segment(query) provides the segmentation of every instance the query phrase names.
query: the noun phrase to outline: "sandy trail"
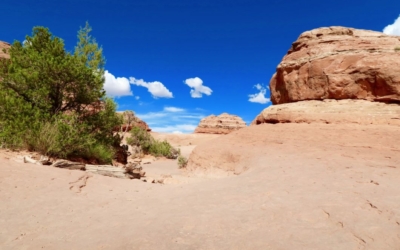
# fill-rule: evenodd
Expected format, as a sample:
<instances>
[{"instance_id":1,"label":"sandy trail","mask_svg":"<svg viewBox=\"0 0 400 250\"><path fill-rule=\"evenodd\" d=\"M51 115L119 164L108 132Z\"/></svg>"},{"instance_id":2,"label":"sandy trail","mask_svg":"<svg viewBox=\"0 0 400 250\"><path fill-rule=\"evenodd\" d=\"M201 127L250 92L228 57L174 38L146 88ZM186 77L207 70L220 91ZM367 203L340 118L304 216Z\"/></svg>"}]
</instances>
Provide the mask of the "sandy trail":
<instances>
[{"instance_id":1,"label":"sandy trail","mask_svg":"<svg viewBox=\"0 0 400 250\"><path fill-rule=\"evenodd\" d=\"M162 185L129 180L123 180L42 166L22 164L0 157L0 249L249 249L396 249L400 244L400 161L400 128L389 126L319 125L307 124L279 124L275 125L262 125L243 129L232 134L215 138L195 148L193 155L193 162L204 163L198 170L207 170L208 177L191 176L184 179L193 181ZM186 173L165 163L160 163L176 176ZM231 176L220 178L216 173L229 170ZM154 171L160 171L152 162ZM176 165L175 161L166 161Z\"/></svg>"}]
</instances>

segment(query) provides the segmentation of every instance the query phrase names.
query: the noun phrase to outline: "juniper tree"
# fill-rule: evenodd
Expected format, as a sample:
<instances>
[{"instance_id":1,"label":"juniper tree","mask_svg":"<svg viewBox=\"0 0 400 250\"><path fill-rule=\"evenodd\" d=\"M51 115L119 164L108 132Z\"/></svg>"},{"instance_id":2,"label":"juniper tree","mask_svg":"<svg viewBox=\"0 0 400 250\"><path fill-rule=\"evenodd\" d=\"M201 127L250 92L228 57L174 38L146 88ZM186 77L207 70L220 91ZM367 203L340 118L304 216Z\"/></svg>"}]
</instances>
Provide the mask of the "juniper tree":
<instances>
[{"instance_id":1,"label":"juniper tree","mask_svg":"<svg viewBox=\"0 0 400 250\"><path fill-rule=\"evenodd\" d=\"M0 138L4 144L19 144L23 143L28 132L39 131L43 123L48 122L52 123L66 115L76 116L76 125L68 124L72 126L81 126L82 130L77 132L90 135L92 142L108 146L116 142L111 130L120 124L120 120L115 113L116 106L113 101L105 97L104 84L104 68L105 60L102 54L102 49L90 35L91 28L87 22L85 27L80 29L78 33L78 42L73 53L66 51L63 40L51 34L48 28L42 27L34 27L31 36L26 36L25 42L15 41L8 52L10 56L10 60L1 60L0 65Z\"/></svg>"}]
</instances>

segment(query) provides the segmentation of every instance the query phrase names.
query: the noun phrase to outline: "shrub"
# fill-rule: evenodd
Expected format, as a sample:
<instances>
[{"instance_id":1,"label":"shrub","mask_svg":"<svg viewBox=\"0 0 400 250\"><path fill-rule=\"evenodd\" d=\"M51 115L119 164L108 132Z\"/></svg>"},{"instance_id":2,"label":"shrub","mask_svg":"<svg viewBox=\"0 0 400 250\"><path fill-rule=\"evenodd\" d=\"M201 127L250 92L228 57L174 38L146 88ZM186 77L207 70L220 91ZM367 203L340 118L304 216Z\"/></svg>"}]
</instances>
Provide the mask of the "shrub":
<instances>
[{"instance_id":1,"label":"shrub","mask_svg":"<svg viewBox=\"0 0 400 250\"><path fill-rule=\"evenodd\" d=\"M167 141L159 141L154 139L146 130L139 127L133 127L131 131L131 136L127 140L127 144L133 146L140 147L144 154L150 154L156 156L156 157L163 156L170 159L176 159L180 153L177 149L173 148Z\"/></svg>"},{"instance_id":2,"label":"shrub","mask_svg":"<svg viewBox=\"0 0 400 250\"><path fill-rule=\"evenodd\" d=\"M186 157L180 155L178 158L178 165L180 169L185 168L186 168L186 167L188 163L188 161Z\"/></svg>"},{"instance_id":3,"label":"shrub","mask_svg":"<svg viewBox=\"0 0 400 250\"><path fill-rule=\"evenodd\" d=\"M178 157L179 153L179 151L171 146L167 141L162 141L154 140L150 147L148 152L152 155L157 156L163 156L169 159L175 159Z\"/></svg>"},{"instance_id":4,"label":"shrub","mask_svg":"<svg viewBox=\"0 0 400 250\"><path fill-rule=\"evenodd\" d=\"M397 52L400 52L400 47L396 47L394 50Z\"/></svg>"},{"instance_id":5,"label":"shrub","mask_svg":"<svg viewBox=\"0 0 400 250\"><path fill-rule=\"evenodd\" d=\"M27 132L25 142L28 149L39 152L44 155L66 158L82 158L89 161L94 161L100 163L111 163L112 159L114 155L114 151L112 147L96 139L95 135L87 132L88 128L87 124L83 123L80 123L77 117L73 115L62 115L55 118L51 121L45 122L38 130L31 130Z\"/></svg>"},{"instance_id":6,"label":"shrub","mask_svg":"<svg viewBox=\"0 0 400 250\"><path fill-rule=\"evenodd\" d=\"M154 139L147 131L139 127L133 127L131 130L131 136L127 139L127 143L128 145L140 147L144 153L148 153L152 144L153 144L155 140Z\"/></svg>"}]
</instances>

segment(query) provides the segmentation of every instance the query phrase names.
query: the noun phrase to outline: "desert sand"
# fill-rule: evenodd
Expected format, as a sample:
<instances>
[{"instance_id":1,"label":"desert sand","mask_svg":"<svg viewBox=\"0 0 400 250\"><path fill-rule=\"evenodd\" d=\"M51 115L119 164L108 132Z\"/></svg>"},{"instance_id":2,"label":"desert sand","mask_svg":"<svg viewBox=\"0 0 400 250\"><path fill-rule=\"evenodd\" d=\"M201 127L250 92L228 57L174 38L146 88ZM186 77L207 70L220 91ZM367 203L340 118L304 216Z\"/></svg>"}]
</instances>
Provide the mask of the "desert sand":
<instances>
[{"instance_id":1,"label":"desert sand","mask_svg":"<svg viewBox=\"0 0 400 250\"><path fill-rule=\"evenodd\" d=\"M264 124L245 128L227 135L178 135L152 134L159 139L165 139L180 147L184 155L191 154L188 170L178 170L176 160L153 159L150 164L143 164L143 170L152 175L165 175L167 181L163 184L154 184L137 180L126 180L90 174L80 171L66 170L14 161L17 153L1 151L0 162L0 249L397 249L400 245L400 130L398 126L378 125L312 124Z\"/></svg>"}]
</instances>

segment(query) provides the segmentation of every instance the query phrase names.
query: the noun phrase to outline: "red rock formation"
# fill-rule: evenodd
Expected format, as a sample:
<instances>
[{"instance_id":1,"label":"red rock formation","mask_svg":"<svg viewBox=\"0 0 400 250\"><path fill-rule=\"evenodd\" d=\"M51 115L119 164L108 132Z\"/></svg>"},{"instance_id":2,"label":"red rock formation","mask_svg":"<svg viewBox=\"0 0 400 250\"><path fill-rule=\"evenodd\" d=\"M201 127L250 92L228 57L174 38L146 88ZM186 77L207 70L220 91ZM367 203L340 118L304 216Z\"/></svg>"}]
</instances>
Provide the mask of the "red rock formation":
<instances>
[{"instance_id":1,"label":"red rock formation","mask_svg":"<svg viewBox=\"0 0 400 250\"><path fill-rule=\"evenodd\" d=\"M133 128L131 127L139 127L149 132L151 131L151 130L147 123L141 120L140 118L136 117L132 111L128 112L116 112L119 114L123 116L123 124L121 127L115 128L114 132L115 131L124 131L129 131Z\"/></svg>"},{"instance_id":2,"label":"red rock formation","mask_svg":"<svg viewBox=\"0 0 400 250\"><path fill-rule=\"evenodd\" d=\"M329 27L316 29L305 32L294 43L278 67L270 82L272 104L279 104L307 100L340 99L359 99L389 102L393 101L400 102L400 50L400 36L389 36L378 32L341 27Z\"/></svg>"},{"instance_id":3,"label":"red rock formation","mask_svg":"<svg viewBox=\"0 0 400 250\"><path fill-rule=\"evenodd\" d=\"M197 127L194 132L197 133L220 134L227 134L233 131L246 127L245 123L239 116L227 114L228 113L224 113L218 116L212 115L202 119Z\"/></svg>"},{"instance_id":4,"label":"red rock formation","mask_svg":"<svg viewBox=\"0 0 400 250\"><path fill-rule=\"evenodd\" d=\"M11 47L9 43L1 41L0 42L0 58L7 58L7 60L10 56L2 50L4 49L8 50Z\"/></svg>"},{"instance_id":5,"label":"red rock formation","mask_svg":"<svg viewBox=\"0 0 400 250\"><path fill-rule=\"evenodd\" d=\"M281 104L271 106L263 110L254 120L250 125L256 125L264 123L315 123L338 124L359 124L368 125L366 124L395 125L400 126L400 105L366 101L367 100L326 100L322 101L312 100L307 101L302 101L294 103Z\"/></svg>"}]
</instances>

